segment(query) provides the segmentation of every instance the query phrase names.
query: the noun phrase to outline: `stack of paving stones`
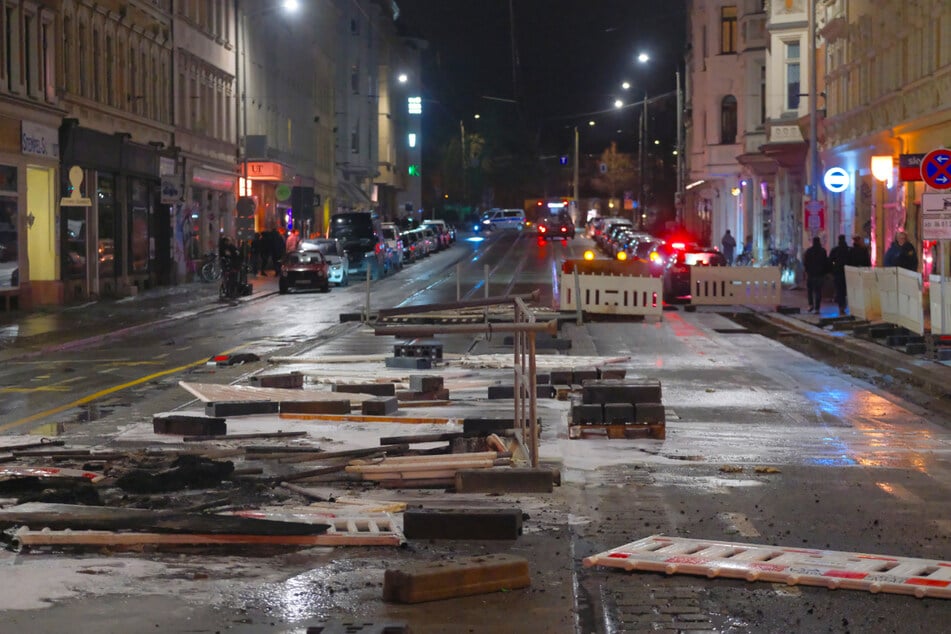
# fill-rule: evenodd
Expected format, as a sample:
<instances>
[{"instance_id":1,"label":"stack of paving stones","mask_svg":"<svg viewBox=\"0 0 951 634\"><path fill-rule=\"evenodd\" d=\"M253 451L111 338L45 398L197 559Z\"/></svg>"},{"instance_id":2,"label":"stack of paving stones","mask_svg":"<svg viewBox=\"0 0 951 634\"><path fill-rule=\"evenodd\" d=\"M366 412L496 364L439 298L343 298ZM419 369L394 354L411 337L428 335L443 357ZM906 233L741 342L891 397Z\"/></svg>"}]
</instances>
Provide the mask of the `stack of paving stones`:
<instances>
[{"instance_id":1,"label":"stack of paving stones","mask_svg":"<svg viewBox=\"0 0 951 634\"><path fill-rule=\"evenodd\" d=\"M395 383L369 383L353 384L335 383L332 387L332 392L346 393L373 394L373 398L364 400L361 404L361 411L362 415L383 416L395 413L398 409L398 400L396 394Z\"/></svg>"},{"instance_id":2,"label":"stack of paving stones","mask_svg":"<svg viewBox=\"0 0 951 634\"><path fill-rule=\"evenodd\" d=\"M394 392L399 401L443 401L449 399L449 390L444 387L444 380L442 376L426 375L409 375L409 390L401 390Z\"/></svg>"},{"instance_id":3,"label":"stack of paving stones","mask_svg":"<svg viewBox=\"0 0 951 634\"><path fill-rule=\"evenodd\" d=\"M661 398L661 385L659 380L649 379L602 378L583 380L580 400L575 397L572 401L569 438L580 438L597 433L605 435L609 438L621 438L639 436L661 439L665 438L665 411Z\"/></svg>"},{"instance_id":4,"label":"stack of paving stones","mask_svg":"<svg viewBox=\"0 0 951 634\"><path fill-rule=\"evenodd\" d=\"M944 361L951 360L951 336L930 334L924 338L925 346L925 355L930 359L937 361Z\"/></svg>"},{"instance_id":5,"label":"stack of paving stones","mask_svg":"<svg viewBox=\"0 0 951 634\"><path fill-rule=\"evenodd\" d=\"M394 353L393 357L385 359L385 365L390 368L413 369L419 370L430 369L443 359L443 344L436 339L413 339L408 341L401 342L394 345Z\"/></svg>"}]
</instances>

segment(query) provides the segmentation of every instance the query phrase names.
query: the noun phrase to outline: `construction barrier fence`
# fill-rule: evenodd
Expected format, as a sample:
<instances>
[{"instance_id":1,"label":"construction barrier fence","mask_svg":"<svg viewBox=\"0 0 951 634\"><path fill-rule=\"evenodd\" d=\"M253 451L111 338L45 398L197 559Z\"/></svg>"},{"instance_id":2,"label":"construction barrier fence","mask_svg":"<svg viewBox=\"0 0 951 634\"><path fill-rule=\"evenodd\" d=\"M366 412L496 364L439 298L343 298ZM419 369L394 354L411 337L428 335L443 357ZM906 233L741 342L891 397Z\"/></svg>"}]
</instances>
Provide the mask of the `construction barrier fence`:
<instances>
[{"instance_id":1,"label":"construction barrier fence","mask_svg":"<svg viewBox=\"0 0 951 634\"><path fill-rule=\"evenodd\" d=\"M560 283L560 311L573 311L577 309L579 296L582 310L591 313L653 317L661 318L663 309L662 300L662 282L660 278L602 274L578 274L578 292L575 291L574 271L566 273L562 271Z\"/></svg>"},{"instance_id":2,"label":"construction barrier fence","mask_svg":"<svg viewBox=\"0 0 951 634\"><path fill-rule=\"evenodd\" d=\"M782 289L781 280L781 269L777 267L716 267L695 266L691 268L691 303L697 305L780 305Z\"/></svg>"},{"instance_id":3,"label":"construction barrier fence","mask_svg":"<svg viewBox=\"0 0 951 634\"><path fill-rule=\"evenodd\" d=\"M920 273L897 267L874 268L846 267L847 300L850 312L855 317L869 320L878 319L900 326L920 335L925 333L925 321L923 303L923 279ZM932 293L935 286L932 281Z\"/></svg>"}]
</instances>

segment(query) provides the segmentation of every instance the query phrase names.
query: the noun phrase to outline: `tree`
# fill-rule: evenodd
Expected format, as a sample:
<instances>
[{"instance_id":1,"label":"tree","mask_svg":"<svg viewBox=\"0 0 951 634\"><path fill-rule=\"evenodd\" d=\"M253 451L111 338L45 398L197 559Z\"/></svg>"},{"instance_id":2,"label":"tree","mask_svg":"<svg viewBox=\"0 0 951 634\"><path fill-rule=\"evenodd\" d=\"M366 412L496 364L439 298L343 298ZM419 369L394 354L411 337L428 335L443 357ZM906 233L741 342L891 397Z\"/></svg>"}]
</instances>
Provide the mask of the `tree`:
<instances>
[{"instance_id":1,"label":"tree","mask_svg":"<svg viewBox=\"0 0 951 634\"><path fill-rule=\"evenodd\" d=\"M592 179L592 186L595 190L612 198L618 198L624 189L633 190L636 185L636 172L633 159L630 155L617 152L617 143L613 142L600 156L600 164L606 167L597 177Z\"/></svg>"}]
</instances>

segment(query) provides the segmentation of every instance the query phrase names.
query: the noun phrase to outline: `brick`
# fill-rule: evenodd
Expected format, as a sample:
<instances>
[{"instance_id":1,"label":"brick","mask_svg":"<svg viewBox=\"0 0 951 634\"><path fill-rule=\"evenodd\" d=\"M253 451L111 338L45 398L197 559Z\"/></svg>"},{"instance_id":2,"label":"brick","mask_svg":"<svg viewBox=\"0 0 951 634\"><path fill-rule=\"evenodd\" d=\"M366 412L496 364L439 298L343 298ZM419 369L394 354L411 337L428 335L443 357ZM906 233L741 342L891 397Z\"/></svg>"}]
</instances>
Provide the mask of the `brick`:
<instances>
[{"instance_id":1,"label":"brick","mask_svg":"<svg viewBox=\"0 0 951 634\"><path fill-rule=\"evenodd\" d=\"M389 368L410 369L421 370L433 368L432 360L427 357L391 357L385 359L385 366Z\"/></svg>"},{"instance_id":2,"label":"brick","mask_svg":"<svg viewBox=\"0 0 951 634\"><path fill-rule=\"evenodd\" d=\"M661 403L661 385L658 380L642 379L606 380L587 381L582 388L583 403L617 403L626 402L635 404L642 402Z\"/></svg>"},{"instance_id":3,"label":"brick","mask_svg":"<svg viewBox=\"0 0 951 634\"><path fill-rule=\"evenodd\" d=\"M605 424L629 424L635 421L635 406L630 403L605 403L603 407L603 419Z\"/></svg>"},{"instance_id":4,"label":"brick","mask_svg":"<svg viewBox=\"0 0 951 634\"><path fill-rule=\"evenodd\" d=\"M483 433L488 434L515 428L514 418L488 418L468 417L463 419L463 431L465 434L478 433Z\"/></svg>"},{"instance_id":5,"label":"brick","mask_svg":"<svg viewBox=\"0 0 951 634\"><path fill-rule=\"evenodd\" d=\"M394 383L374 383L348 384L334 383L332 391L342 393L352 393L371 394L375 396L395 396L396 391Z\"/></svg>"},{"instance_id":6,"label":"brick","mask_svg":"<svg viewBox=\"0 0 951 634\"><path fill-rule=\"evenodd\" d=\"M205 405L205 412L207 416L222 417L263 414L279 413L279 402L275 401L223 401L221 402L207 402Z\"/></svg>"},{"instance_id":7,"label":"brick","mask_svg":"<svg viewBox=\"0 0 951 634\"><path fill-rule=\"evenodd\" d=\"M551 375L548 373L536 373L536 384L540 385L545 384L550 384L552 383L551 379Z\"/></svg>"},{"instance_id":8,"label":"brick","mask_svg":"<svg viewBox=\"0 0 951 634\"><path fill-rule=\"evenodd\" d=\"M394 396L382 396L368 399L363 401L361 405L361 410L363 415L370 415L383 416L398 412L398 399Z\"/></svg>"},{"instance_id":9,"label":"brick","mask_svg":"<svg viewBox=\"0 0 951 634\"><path fill-rule=\"evenodd\" d=\"M573 371L565 369L567 370L552 370L550 373L550 383L561 385L565 384L570 385L573 381Z\"/></svg>"},{"instance_id":10,"label":"brick","mask_svg":"<svg viewBox=\"0 0 951 634\"><path fill-rule=\"evenodd\" d=\"M374 622L366 620L360 620L355 617L353 619L324 622L317 625L309 625L304 634L411 634L411 629L405 623L389 622Z\"/></svg>"},{"instance_id":11,"label":"brick","mask_svg":"<svg viewBox=\"0 0 951 634\"><path fill-rule=\"evenodd\" d=\"M280 412L292 414L350 414L352 409L352 405L350 400L321 400L319 401L284 401L280 402Z\"/></svg>"},{"instance_id":12,"label":"brick","mask_svg":"<svg viewBox=\"0 0 951 634\"><path fill-rule=\"evenodd\" d=\"M257 387L272 388L299 389L303 388L304 378L303 374L299 372L290 372L292 373L267 375L258 375L251 377L250 381L252 385Z\"/></svg>"},{"instance_id":13,"label":"brick","mask_svg":"<svg viewBox=\"0 0 951 634\"><path fill-rule=\"evenodd\" d=\"M444 388L444 378L441 376L427 375L409 375L409 387L410 391L419 392L432 392Z\"/></svg>"},{"instance_id":14,"label":"brick","mask_svg":"<svg viewBox=\"0 0 951 634\"><path fill-rule=\"evenodd\" d=\"M403 390L398 390L395 395L399 401L426 401L449 400L449 390L444 388L426 392Z\"/></svg>"},{"instance_id":15,"label":"brick","mask_svg":"<svg viewBox=\"0 0 951 634\"><path fill-rule=\"evenodd\" d=\"M225 418L181 415L172 415L170 416L153 417L153 432L157 434L165 434L186 436L203 435L223 435L227 433Z\"/></svg>"},{"instance_id":16,"label":"brick","mask_svg":"<svg viewBox=\"0 0 951 634\"><path fill-rule=\"evenodd\" d=\"M364 316L362 312L349 312L345 313L338 313L339 323L354 322L359 322L363 321Z\"/></svg>"},{"instance_id":17,"label":"brick","mask_svg":"<svg viewBox=\"0 0 951 634\"><path fill-rule=\"evenodd\" d=\"M624 379L626 375L626 369L617 367L606 366L597 368L598 379Z\"/></svg>"},{"instance_id":18,"label":"brick","mask_svg":"<svg viewBox=\"0 0 951 634\"><path fill-rule=\"evenodd\" d=\"M554 473L551 469L515 468L506 468L502 469L482 469L460 470L455 473L455 489L457 493L552 493L554 484Z\"/></svg>"},{"instance_id":19,"label":"brick","mask_svg":"<svg viewBox=\"0 0 951 634\"><path fill-rule=\"evenodd\" d=\"M573 424L603 424L603 406L600 404L582 404L573 406L571 410L571 420Z\"/></svg>"},{"instance_id":20,"label":"brick","mask_svg":"<svg viewBox=\"0 0 951 634\"><path fill-rule=\"evenodd\" d=\"M642 424L645 423L649 424L654 423L665 423L665 407L660 403L638 403L634 406L635 412L634 422Z\"/></svg>"},{"instance_id":21,"label":"brick","mask_svg":"<svg viewBox=\"0 0 951 634\"><path fill-rule=\"evenodd\" d=\"M517 508L495 509L483 509L407 509L404 513L403 535L408 539L501 540L515 540L522 532L522 510Z\"/></svg>"},{"instance_id":22,"label":"brick","mask_svg":"<svg viewBox=\"0 0 951 634\"><path fill-rule=\"evenodd\" d=\"M584 381L593 380L597 380L598 374L596 369L584 369L580 370L572 370L572 377L571 384L583 385Z\"/></svg>"},{"instance_id":23,"label":"brick","mask_svg":"<svg viewBox=\"0 0 951 634\"><path fill-rule=\"evenodd\" d=\"M384 601L396 603L417 603L529 587L531 583L528 563L525 558L507 554L490 554L481 556L451 559L444 559L430 563L411 566L405 570L387 569L384 574L383 595Z\"/></svg>"},{"instance_id":24,"label":"brick","mask_svg":"<svg viewBox=\"0 0 951 634\"><path fill-rule=\"evenodd\" d=\"M514 385L494 385L488 387L488 399L514 399Z\"/></svg>"}]
</instances>

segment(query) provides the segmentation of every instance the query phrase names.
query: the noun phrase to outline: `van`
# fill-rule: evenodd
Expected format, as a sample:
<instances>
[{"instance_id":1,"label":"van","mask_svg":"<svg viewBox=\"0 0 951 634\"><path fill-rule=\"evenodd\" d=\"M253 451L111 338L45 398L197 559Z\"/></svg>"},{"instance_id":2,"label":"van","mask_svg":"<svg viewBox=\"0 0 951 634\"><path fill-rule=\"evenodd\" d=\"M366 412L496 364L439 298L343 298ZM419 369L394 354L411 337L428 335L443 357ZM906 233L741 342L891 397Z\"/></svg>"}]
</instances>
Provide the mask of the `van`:
<instances>
[{"instance_id":1,"label":"van","mask_svg":"<svg viewBox=\"0 0 951 634\"><path fill-rule=\"evenodd\" d=\"M501 209L495 208L484 212L476 229L480 231L489 231L499 229L512 229L521 231L525 224L525 212L521 209Z\"/></svg>"},{"instance_id":2,"label":"van","mask_svg":"<svg viewBox=\"0 0 951 634\"><path fill-rule=\"evenodd\" d=\"M348 256L348 275L366 275L368 269L373 279L379 279L387 274L390 262L386 256L388 250L383 235L381 224L377 214L370 212L345 212L331 215L327 238L337 239Z\"/></svg>"}]
</instances>

